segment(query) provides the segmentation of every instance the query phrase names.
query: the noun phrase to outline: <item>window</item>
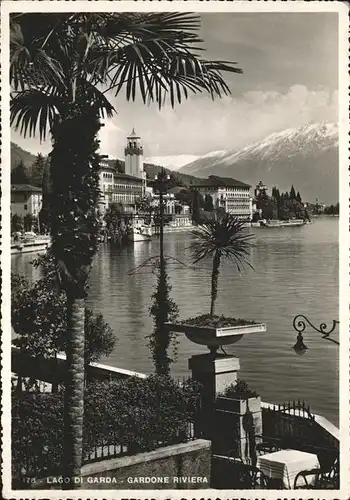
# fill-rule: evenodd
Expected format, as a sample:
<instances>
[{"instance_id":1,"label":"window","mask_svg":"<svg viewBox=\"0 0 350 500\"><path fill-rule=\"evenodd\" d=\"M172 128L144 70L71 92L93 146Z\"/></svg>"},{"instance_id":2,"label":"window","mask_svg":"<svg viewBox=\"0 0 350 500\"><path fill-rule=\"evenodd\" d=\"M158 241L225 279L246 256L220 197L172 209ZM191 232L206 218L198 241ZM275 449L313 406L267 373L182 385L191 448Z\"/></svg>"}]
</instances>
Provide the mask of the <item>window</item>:
<instances>
[{"instance_id":1,"label":"window","mask_svg":"<svg viewBox=\"0 0 350 500\"><path fill-rule=\"evenodd\" d=\"M24 205L24 210L27 210L28 208L27 204Z\"/></svg>"}]
</instances>

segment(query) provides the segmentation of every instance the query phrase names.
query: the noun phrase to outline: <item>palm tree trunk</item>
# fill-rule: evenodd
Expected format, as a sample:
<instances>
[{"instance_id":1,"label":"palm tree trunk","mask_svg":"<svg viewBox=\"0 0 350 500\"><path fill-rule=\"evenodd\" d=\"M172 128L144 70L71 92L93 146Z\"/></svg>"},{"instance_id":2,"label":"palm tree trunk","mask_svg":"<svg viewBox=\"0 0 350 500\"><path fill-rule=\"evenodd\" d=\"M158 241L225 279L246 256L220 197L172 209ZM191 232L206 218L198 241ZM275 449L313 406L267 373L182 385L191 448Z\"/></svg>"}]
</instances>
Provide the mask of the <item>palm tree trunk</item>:
<instances>
[{"instance_id":1,"label":"palm tree trunk","mask_svg":"<svg viewBox=\"0 0 350 500\"><path fill-rule=\"evenodd\" d=\"M215 315L215 303L217 296L218 286L218 282L220 263L221 258L220 254L217 250L214 256L212 269L211 286L211 302L210 315L213 316Z\"/></svg>"},{"instance_id":2,"label":"palm tree trunk","mask_svg":"<svg viewBox=\"0 0 350 500\"><path fill-rule=\"evenodd\" d=\"M64 406L64 468L65 466L64 476L70 478L79 477L82 464L83 432L84 392L84 331L85 303L84 299L68 297L68 334L70 336L67 349L67 367ZM70 489L74 488L75 484L71 479L70 483L66 483L66 489Z\"/></svg>"}]
</instances>

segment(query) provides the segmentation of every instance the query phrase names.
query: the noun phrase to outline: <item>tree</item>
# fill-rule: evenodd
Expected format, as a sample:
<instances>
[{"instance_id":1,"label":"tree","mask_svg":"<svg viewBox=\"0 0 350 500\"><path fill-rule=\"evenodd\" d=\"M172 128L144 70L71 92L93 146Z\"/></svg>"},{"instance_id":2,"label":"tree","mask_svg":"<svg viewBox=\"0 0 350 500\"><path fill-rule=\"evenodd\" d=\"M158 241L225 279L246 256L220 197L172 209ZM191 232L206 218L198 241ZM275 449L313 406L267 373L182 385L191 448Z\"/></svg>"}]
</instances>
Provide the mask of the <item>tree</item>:
<instances>
[{"instance_id":1,"label":"tree","mask_svg":"<svg viewBox=\"0 0 350 500\"><path fill-rule=\"evenodd\" d=\"M252 222L258 222L260 220L260 216L259 212L255 212L254 214L253 212L252 218Z\"/></svg>"},{"instance_id":2,"label":"tree","mask_svg":"<svg viewBox=\"0 0 350 500\"><path fill-rule=\"evenodd\" d=\"M296 195L294 186L292 184L291 189L289 196L291 200L296 200Z\"/></svg>"},{"instance_id":3,"label":"tree","mask_svg":"<svg viewBox=\"0 0 350 500\"><path fill-rule=\"evenodd\" d=\"M121 173L125 173L125 169L123 164L122 163L118 158L115 162L115 168L116 172Z\"/></svg>"},{"instance_id":4,"label":"tree","mask_svg":"<svg viewBox=\"0 0 350 500\"><path fill-rule=\"evenodd\" d=\"M261 218L269 220L274 218L277 211L276 203L274 195L277 195L275 188L273 188L272 193L272 198L269 197L265 191L260 192L257 197L257 208L261 213Z\"/></svg>"},{"instance_id":5,"label":"tree","mask_svg":"<svg viewBox=\"0 0 350 500\"><path fill-rule=\"evenodd\" d=\"M19 232L23 232L24 228L23 217L20 215L16 213L11 215L11 233Z\"/></svg>"},{"instance_id":6,"label":"tree","mask_svg":"<svg viewBox=\"0 0 350 500\"><path fill-rule=\"evenodd\" d=\"M205 211L212 212L214 209L213 200L211 195L210 194L206 194L204 198L204 204L203 208Z\"/></svg>"},{"instance_id":7,"label":"tree","mask_svg":"<svg viewBox=\"0 0 350 500\"><path fill-rule=\"evenodd\" d=\"M203 198L199 191L196 189L193 190L192 212L192 221L197 224L198 222L199 224L202 218L201 212L201 208L204 202Z\"/></svg>"},{"instance_id":8,"label":"tree","mask_svg":"<svg viewBox=\"0 0 350 500\"><path fill-rule=\"evenodd\" d=\"M168 184L169 188L170 189L177 186L181 187L185 187L185 185L184 183L179 176L179 175L174 172L170 171L169 170L170 179Z\"/></svg>"},{"instance_id":9,"label":"tree","mask_svg":"<svg viewBox=\"0 0 350 500\"><path fill-rule=\"evenodd\" d=\"M86 297L87 282L93 257L97 250L98 226L95 209L99 194L98 179L99 158L97 135L101 126L100 119L113 116L114 108L105 96L108 89L118 94L125 88L127 100L135 100L138 91L144 103L151 101L156 102L160 108L168 97L172 106L188 97L188 92L208 92L214 97L229 93L229 89L222 77L222 71L241 73L232 63L203 60L197 54L197 48L201 41L198 36L199 18L192 13L71 13L15 14L11 17L10 78L14 92L11 97L11 123L25 135L38 132L41 139L50 131L53 147L50 160L52 190L50 207L52 248L56 262L60 284L67 297L69 342L67 356L68 369L65 396L65 476L72 477L80 474L82 450L83 399L84 301Z\"/></svg>"},{"instance_id":10,"label":"tree","mask_svg":"<svg viewBox=\"0 0 350 500\"><path fill-rule=\"evenodd\" d=\"M14 184L29 184L29 179L26 168L22 160L12 171L11 174L11 183Z\"/></svg>"},{"instance_id":11,"label":"tree","mask_svg":"<svg viewBox=\"0 0 350 500\"><path fill-rule=\"evenodd\" d=\"M176 340L174 333L165 328L165 323L175 321L178 316L178 308L174 301L170 298L171 287L168 276L166 262L165 260L162 267L159 263L156 268L157 276L157 284L156 291L152 294L153 303L149 310L154 319L154 331L147 337L149 340L148 345L150 349L156 372L159 375L170 376L170 365L174 360L169 356L168 351L170 344Z\"/></svg>"},{"instance_id":12,"label":"tree","mask_svg":"<svg viewBox=\"0 0 350 500\"><path fill-rule=\"evenodd\" d=\"M52 357L63 351L67 351L67 302L66 295L58 290L53 277L46 273L43 277L31 285L27 279L19 274L13 273L11 277L11 323L18 336L12 341L15 345L32 356ZM92 310L85 308L85 337L84 360L86 366L92 362L98 361L103 354L107 356L113 351L116 341L115 335L100 313L95 315Z\"/></svg>"},{"instance_id":13,"label":"tree","mask_svg":"<svg viewBox=\"0 0 350 500\"><path fill-rule=\"evenodd\" d=\"M28 213L24 216L23 223L24 227L24 231L32 231L37 232L38 230L38 222L37 217L33 216L35 215Z\"/></svg>"},{"instance_id":14,"label":"tree","mask_svg":"<svg viewBox=\"0 0 350 500\"><path fill-rule=\"evenodd\" d=\"M122 215L124 211L123 207L121 203L112 203L108 208L104 216L106 224L106 229L107 233L111 238L115 240L119 238L120 234L120 228L122 219Z\"/></svg>"},{"instance_id":15,"label":"tree","mask_svg":"<svg viewBox=\"0 0 350 500\"><path fill-rule=\"evenodd\" d=\"M42 232L46 233L51 230L51 216L52 190L51 167L51 156L50 154L45 163L42 179L42 207L39 213L40 228Z\"/></svg>"},{"instance_id":16,"label":"tree","mask_svg":"<svg viewBox=\"0 0 350 500\"><path fill-rule=\"evenodd\" d=\"M324 209L324 214L329 215L339 215L339 202L335 205L331 204L330 206L326 206Z\"/></svg>"},{"instance_id":17,"label":"tree","mask_svg":"<svg viewBox=\"0 0 350 500\"><path fill-rule=\"evenodd\" d=\"M240 273L245 264L252 265L247 261L252 245L252 234L246 233L245 226L245 221L241 220L229 213L222 215L216 212L213 219L202 224L192 231L196 239L191 245L191 249L193 254L193 264L207 257L212 257L211 294L210 316L215 316L215 303L217 298L218 286L218 280L221 262L223 258L232 259Z\"/></svg>"},{"instance_id":18,"label":"tree","mask_svg":"<svg viewBox=\"0 0 350 500\"><path fill-rule=\"evenodd\" d=\"M31 168L31 183L35 186L42 187L43 182L43 178L46 162L46 160L44 156L40 153L38 153L35 160L32 165Z\"/></svg>"},{"instance_id":19,"label":"tree","mask_svg":"<svg viewBox=\"0 0 350 500\"><path fill-rule=\"evenodd\" d=\"M136 210L139 214L140 211L141 213L150 215L153 211L153 207L151 203L151 199L150 196L145 196L137 199L135 205Z\"/></svg>"},{"instance_id":20,"label":"tree","mask_svg":"<svg viewBox=\"0 0 350 500\"><path fill-rule=\"evenodd\" d=\"M272 198L275 202L277 208L277 210L281 200L281 197L279 189L275 186L273 186L272 191Z\"/></svg>"},{"instance_id":21,"label":"tree","mask_svg":"<svg viewBox=\"0 0 350 500\"><path fill-rule=\"evenodd\" d=\"M185 188L183 189L177 193L175 193L175 199L181 203L181 204L185 204L189 206L190 207L192 207L193 199L193 193L190 191L192 190L186 189Z\"/></svg>"}]
</instances>

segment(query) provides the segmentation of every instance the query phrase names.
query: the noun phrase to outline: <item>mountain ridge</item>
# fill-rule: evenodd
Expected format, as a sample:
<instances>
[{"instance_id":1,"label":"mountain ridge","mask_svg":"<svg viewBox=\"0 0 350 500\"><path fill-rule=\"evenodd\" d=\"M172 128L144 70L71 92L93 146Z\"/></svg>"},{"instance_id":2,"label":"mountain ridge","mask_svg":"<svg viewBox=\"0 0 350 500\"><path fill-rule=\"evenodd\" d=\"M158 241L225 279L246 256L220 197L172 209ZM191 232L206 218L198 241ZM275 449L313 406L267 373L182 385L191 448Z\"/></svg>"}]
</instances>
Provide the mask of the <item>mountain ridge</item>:
<instances>
[{"instance_id":1,"label":"mountain ridge","mask_svg":"<svg viewBox=\"0 0 350 500\"><path fill-rule=\"evenodd\" d=\"M239 150L229 149L224 153L220 152L207 153L193 162L181 168L179 172L193 175L197 177L207 177L212 174L216 175L236 178L254 186L260 179L271 188L274 184L282 190L288 190L293 183L299 190L304 200L312 201L318 198L328 204L339 200L338 187L338 124L324 122L312 124L297 128L291 128L274 133Z\"/></svg>"}]
</instances>

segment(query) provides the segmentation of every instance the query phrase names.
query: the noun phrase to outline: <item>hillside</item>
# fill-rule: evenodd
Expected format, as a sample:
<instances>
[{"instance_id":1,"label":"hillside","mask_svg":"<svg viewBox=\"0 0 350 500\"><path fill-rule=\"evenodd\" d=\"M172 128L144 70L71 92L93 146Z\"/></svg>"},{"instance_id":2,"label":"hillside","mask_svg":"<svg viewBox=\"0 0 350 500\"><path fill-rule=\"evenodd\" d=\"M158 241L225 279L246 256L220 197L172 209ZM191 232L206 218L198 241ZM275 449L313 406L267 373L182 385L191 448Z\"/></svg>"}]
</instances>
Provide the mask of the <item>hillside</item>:
<instances>
[{"instance_id":1,"label":"hillside","mask_svg":"<svg viewBox=\"0 0 350 500\"><path fill-rule=\"evenodd\" d=\"M11 142L11 171L17 167L22 160L25 167L26 173L30 181L31 175L31 170L30 168L36 158L34 155L24 150L16 144ZM189 186L192 182L198 180L196 177L183 173L173 172L170 168L166 168L166 171L174 176L177 181L185 186ZM147 176L150 180L154 179L155 175L159 173L161 166L149 163L144 163L145 170L147 174ZM115 159L107 159L106 161L112 166L114 166L116 161ZM125 161L118 159L123 166Z\"/></svg>"},{"instance_id":2,"label":"hillside","mask_svg":"<svg viewBox=\"0 0 350 500\"><path fill-rule=\"evenodd\" d=\"M192 182L198 181L198 177L184 173L176 171L176 173L169 168L165 168L166 172L170 175L174 176L180 182L178 183L188 187ZM146 172L148 180L153 180L155 176L159 173L162 167L162 166L144 162L144 168ZM106 162L111 166L115 166L116 159L107 159ZM119 159L118 160L121 164L124 168L124 160Z\"/></svg>"},{"instance_id":3,"label":"hillside","mask_svg":"<svg viewBox=\"0 0 350 500\"><path fill-rule=\"evenodd\" d=\"M24 150L16 144L12 142L11 143L11 171L15 168L16 168L22 161L26 168L30 167L35 160L36 156Z\"/></svg>"},{"instance_id":4,"label":"hillside","mask_svg":"<svg viewBox=\"0 0 350 500\"><path fill-rule=\"evenodd\" d=\"M337 124L321 123L293 129L289 129L272 134L263 140L248 146L239 151L231 150L212 152L181 168L179 172L202 177L207 177L212 174L223 176L233 177L254 186L260 179L270 187L277 185L281 191L289 189L292 184L299 190L304 200L313 201L317 198L327 204L337 202L339 198L338 189L338 163L338 128Z\"/></svg>"}]
</instances>

